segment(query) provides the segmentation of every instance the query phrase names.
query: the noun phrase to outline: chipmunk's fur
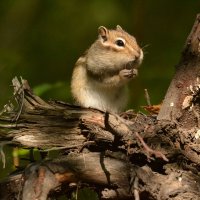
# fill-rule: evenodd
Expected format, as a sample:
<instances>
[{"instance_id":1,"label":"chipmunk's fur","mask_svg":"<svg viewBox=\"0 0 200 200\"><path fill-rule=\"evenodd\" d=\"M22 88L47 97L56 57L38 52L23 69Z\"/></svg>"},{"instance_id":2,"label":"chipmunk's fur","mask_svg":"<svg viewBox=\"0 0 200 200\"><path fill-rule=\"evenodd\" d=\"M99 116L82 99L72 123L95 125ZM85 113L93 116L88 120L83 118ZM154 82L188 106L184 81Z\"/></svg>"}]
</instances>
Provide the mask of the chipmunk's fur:
<instances>
[{"instance_id":1,"label":"chipmunk's fur","mask_svg":"<svg viewBox=\"0 0 200 200\"><path fill-rule=\"evenodd\" d=\"M120 112L126 106L127 100L127 94L126 83L137 75L137 69L141 63L143 58L143 52L137 43L135 38L127 33L118 25L115 30L109 30L102 26L98 29L99 31L99 37L91 46L82 57L79 58L75 65L72 77L71 86L72 95L77 103L82 106L96 108L104 111L115 112Z\"/></svg>"}]
</instances>

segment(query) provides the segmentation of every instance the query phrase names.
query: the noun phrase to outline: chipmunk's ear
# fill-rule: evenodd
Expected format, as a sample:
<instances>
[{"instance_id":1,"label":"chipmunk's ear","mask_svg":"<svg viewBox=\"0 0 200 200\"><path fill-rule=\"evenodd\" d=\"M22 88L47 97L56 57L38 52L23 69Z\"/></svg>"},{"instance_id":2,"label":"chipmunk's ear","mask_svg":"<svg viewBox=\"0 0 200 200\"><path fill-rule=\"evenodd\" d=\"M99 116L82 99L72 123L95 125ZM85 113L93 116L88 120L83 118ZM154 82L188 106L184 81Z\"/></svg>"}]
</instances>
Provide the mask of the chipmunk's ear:
<instances>
[{"instance_id":1,"label":"chipmunk's ear","mask_svg":"<svg viewBox=\"0 0 200 200\"><path fill-rule=\"evenodd\" d=\"M106 27L102 26L101 25L98 29L99 35L103 40L104 41L106 41L108 37L109 31Z\"/></svg>"},{"instance_id":2,"label":"chipmunk's ear","mask_svg":"<svg viewBox=\"0 0 200 200\"><path fill-rule=\"evenodd\" d=\"M123 31L122 27L119 25L117 25L116 28L116 30L121 31Z\"/></svg>"}]
</instances>

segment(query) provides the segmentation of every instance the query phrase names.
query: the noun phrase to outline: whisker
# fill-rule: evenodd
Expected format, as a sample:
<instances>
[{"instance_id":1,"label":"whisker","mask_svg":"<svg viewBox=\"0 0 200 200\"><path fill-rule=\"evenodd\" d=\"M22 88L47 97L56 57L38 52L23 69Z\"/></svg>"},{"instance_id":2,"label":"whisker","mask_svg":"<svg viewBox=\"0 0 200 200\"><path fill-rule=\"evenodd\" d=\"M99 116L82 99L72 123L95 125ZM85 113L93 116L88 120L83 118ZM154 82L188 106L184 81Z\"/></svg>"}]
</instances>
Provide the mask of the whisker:
<instances>
[{"instance_id":1,"label":"whisker","mask_svg":"<svg viewBox=\"0 0 200 200\"><path fill-rule=\"evenodd\" d=\"M147 44L143 46L142 49L143 50L145 48L150 46L152 44Z\"/></svg>"}]
</instances>

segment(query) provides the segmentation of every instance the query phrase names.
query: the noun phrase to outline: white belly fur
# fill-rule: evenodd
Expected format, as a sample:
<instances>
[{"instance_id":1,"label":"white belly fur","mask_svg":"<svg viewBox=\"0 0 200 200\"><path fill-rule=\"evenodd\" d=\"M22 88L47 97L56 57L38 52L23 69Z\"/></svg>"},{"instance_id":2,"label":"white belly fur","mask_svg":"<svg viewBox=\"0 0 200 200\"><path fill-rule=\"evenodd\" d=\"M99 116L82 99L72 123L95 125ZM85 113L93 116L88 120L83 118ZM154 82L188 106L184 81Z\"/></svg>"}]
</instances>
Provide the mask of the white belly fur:
<instances>
[{"instance_id":1,"label":"white belly fur","mask_svg":"<svg viewBox=\"0 0 200 200\"><path fill-rule=\"evenodd\" d=\"M82 102L83 106L88 107L96 108L100 110L112 112L114 112L114 113L122 111L126 105L127 101L126 89L125 87L121 88L106 88L98 87L96 83L89 82L91 83L86 86L79 91L83 94L80 96L84 96L85 98L84 102Z\"/></svg>"},{"instance_id":2,"label":"white belly fur","mask_svg":"<svg viewBox=\"0 0 200 200\"><path fill-rule=\"evenodd\" d=\"M123 110L125 107L127 103L127 94L128 94L126 86L122 87L116 87L112 88L104 86L96 81L94 80L88 79L85 66L80 65L74 69L73 77L71 87L72 93L74 98L78 104L84 107L89 107L98 109L104 111L108 111L113 113L117 113ZM81 79L78 77L82 77Z\"/></svg>"}]
</instances>

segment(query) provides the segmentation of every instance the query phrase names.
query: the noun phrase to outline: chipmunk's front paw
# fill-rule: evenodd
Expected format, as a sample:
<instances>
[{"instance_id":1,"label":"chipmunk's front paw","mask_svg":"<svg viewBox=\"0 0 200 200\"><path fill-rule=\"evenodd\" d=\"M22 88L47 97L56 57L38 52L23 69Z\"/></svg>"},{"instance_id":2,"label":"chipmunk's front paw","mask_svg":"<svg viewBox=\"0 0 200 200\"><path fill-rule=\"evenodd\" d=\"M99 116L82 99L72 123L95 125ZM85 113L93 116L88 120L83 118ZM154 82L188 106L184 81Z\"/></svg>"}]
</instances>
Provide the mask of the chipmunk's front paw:
<instances>
[{"instance_id":1,"label":"chipmunk's front paw","mask_svg":"<svg viewBox=\"0 0 200 200\"><path fill-rule=\"evenodd\" d=\"M122 79L131 79L135 77L135 75L136 77L138 73L137 69L125 69L121 70L119 74Z\"/></svg>"}]
</instances>

